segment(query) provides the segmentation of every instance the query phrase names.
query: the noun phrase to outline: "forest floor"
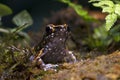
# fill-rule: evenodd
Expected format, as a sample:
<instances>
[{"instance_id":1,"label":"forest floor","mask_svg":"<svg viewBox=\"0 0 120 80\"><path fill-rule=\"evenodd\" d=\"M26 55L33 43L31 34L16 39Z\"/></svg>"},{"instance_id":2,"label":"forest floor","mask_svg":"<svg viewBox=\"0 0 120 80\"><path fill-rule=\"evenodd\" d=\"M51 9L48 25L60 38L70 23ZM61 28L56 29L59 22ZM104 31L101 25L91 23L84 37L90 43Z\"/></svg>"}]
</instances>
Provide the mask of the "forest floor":
<instances>
[{"instance_id":1,"label":"forest floor","mask_svg":"<svg viewBox=\"0 0 120 80\"><path fill-rule=\"evenodd\" d=\"M120 51L116 51L111 54L107 55L103 55L95 58L96 59L92 59L82 60L77 62L73 64L69 63L64 63L61 67L59 71L51 74L47 74L43 76L42 80L120 80Z\"/></svg>"}]
</instances>

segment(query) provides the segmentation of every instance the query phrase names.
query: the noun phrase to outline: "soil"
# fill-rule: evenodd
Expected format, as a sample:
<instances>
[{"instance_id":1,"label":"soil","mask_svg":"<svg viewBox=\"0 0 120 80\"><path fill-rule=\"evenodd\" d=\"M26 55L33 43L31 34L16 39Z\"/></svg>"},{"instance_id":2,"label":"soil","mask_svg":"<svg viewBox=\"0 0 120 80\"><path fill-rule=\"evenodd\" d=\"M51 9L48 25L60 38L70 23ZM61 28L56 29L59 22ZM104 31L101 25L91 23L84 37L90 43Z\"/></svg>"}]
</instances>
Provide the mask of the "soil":
<instances>
[{"instance_id":1,"label":"soil","mask_svg":"<svg viewBox=\"0 0 120 80\"><path fill-rule=\"evenodd\" d=\"M94 59L92 59L82 60L73 64L64 63L61 67L61 71L60 69L57 73L53 74L49 74L45 76L44 76L42 80L120 80L120 51L115 51L117 52L113 52L113 53L108 55L104 55L97 57Z\"/></svg>"}]
</instances>

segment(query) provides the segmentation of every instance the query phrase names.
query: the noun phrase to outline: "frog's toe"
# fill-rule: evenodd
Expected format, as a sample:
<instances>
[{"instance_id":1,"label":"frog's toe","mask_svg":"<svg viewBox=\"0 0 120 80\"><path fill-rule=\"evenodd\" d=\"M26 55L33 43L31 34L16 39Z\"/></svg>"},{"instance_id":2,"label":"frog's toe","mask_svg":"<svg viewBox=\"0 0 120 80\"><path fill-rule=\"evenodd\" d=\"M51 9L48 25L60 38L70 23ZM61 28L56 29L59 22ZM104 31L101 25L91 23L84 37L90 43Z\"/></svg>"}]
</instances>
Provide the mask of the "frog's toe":
<instances>
[{"instance_id":1,"label":"frog's toe","mask_svg":"<svg viewBox=\"0 0 120 80\"><path fill-rule=\"evenodd\" d=\"M60 65L54 64L46 64L43 69L45 70L43 71L52 70L56 71L56 68Z\"/></svg>"},{"instance_id":2,"label":"frog's toe","mask_svg":"<svg viewBox=\"0 0 120 80\"><path fill-rule=\"evenodd\" d=\"M72 63L77 62L77 60L75 56L72 51L68 51L69 56L69 60L71 61L68 62L74 62Z\"/></svg>"}]
</instances>

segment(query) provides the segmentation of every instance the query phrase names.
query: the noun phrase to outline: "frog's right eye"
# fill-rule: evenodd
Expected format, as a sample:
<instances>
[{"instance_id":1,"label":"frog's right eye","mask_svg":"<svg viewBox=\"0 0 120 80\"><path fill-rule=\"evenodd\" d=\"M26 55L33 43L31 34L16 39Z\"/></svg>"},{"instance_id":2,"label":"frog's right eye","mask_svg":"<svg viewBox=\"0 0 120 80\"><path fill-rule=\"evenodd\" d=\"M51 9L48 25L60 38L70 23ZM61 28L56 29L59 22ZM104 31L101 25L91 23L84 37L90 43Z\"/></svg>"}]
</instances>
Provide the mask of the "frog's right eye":
<instances>
[{"instance_id":1,"label":"frog's right eye","mask_svg":"<svg viewBox=\"0 0 120 80\"><path fill-rule=\"evenodd\" d=\"M54 31L53 27L49 26L46 27L46 32L48 33L52 33Z\"/></svg>"}]
</instances>

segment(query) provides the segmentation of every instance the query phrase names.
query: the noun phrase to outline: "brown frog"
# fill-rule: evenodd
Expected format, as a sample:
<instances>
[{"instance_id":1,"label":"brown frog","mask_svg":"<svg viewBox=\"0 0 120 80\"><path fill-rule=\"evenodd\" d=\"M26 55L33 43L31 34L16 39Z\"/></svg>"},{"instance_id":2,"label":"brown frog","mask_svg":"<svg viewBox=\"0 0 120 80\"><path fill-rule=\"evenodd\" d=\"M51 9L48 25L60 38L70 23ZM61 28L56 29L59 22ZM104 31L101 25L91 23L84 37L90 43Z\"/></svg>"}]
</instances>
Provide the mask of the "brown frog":
<instances>
[{"instance_id":1,"label":"brown frog","mask_svg":"<svg viewBox=\"0 0 120 80\"><path fill-rule=\"evenodd\" d=\"M40 43L36 46L35 45L35 50L38 54L37 55L34 59L34 61L39 63L40 61L40 64L42 60L42 64L44 62L46 64L50 63L54 64L66 62L76 62L76 58L73 54L73 52L66 49L66 42L68 38L70 35L70 31L69 26L65 24L63 25L56 25L50 24L46 26L46 31L43 38Z\"/></svg>"}]
</instances>

